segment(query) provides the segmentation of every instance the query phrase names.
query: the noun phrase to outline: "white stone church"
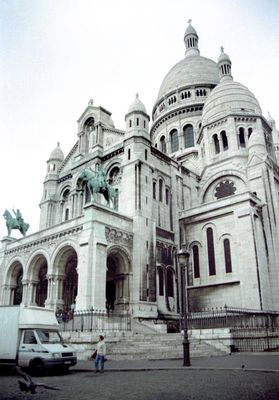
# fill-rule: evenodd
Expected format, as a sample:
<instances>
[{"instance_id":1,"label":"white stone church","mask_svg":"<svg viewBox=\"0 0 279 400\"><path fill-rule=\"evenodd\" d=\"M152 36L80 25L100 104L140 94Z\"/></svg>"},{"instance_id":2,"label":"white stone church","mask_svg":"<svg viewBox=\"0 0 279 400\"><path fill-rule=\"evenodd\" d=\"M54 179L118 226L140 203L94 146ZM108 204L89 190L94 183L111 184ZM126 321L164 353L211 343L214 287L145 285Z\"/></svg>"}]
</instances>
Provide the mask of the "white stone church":
<instances>
[{"instance_id":1,"label":"white stone church","mask_svg":"<svg viewBox=\"0 0 279 400\"><path fill-rule=\"evenodd\" d=\"M112 313L129 313L134 319L177 319L180 307L180 275L177 254L181 247L190 254L187 270L187 288L190 311L198 311L208 307L228 306L254 309L279 310L279 136L272 118L263 116L259 102L250 90L234 80L230 57L222 50L217 62L200 55L197 32L189 22L184 38L186 48L185 57L170 69L163 81L153 108L151 120L137 94L125 115L126 131L117 129L108 110L90 101L78 120L77 140L65 158L59 145L51 152L43 184L39 232L17 239L7 236L3 238L0 254L0 304L14 304L37 305L68 310L74 302L77 310L105 310L109 303ZM94 200L85 182L80 176L85 167L95 173L100 167L105 170L107 181L116 191L116 197L108 203L100 192Z\"/></svg>"}]
</instances>

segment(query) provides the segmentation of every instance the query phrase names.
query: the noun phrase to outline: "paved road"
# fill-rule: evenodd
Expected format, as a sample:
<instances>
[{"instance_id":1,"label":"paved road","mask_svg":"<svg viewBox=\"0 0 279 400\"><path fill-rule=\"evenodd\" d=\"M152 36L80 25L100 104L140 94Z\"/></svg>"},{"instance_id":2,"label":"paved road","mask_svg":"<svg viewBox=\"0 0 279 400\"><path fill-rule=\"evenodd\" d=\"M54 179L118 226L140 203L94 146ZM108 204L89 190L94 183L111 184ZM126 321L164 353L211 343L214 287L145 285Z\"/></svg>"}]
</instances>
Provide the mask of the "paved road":
<instances>
[{"instance_id":1,"label":"paved road","mask_svg":"<svg viewBox=\"0 0 279 400\"><path fill-rule=\"evenodd\" d=\"M279 353L270 353L266 354L260 353L257 354L253 353L234 353L231 355L208 357L196 357L191 359L191 368L198 369L241 369L245 368L247 370L264 370L268 371L273 370L279 370ZM106 364L106 368L112 371L123 370L136 370L159 369L169 369L173 368L176 369L183 368L183 359L151 360L146 359L138 360L126 360L120 361L110 360L108 355L108 361ZM83 371L92 370L94 367L92 361L79 361L73 369L77 371Z\"/></svg>"},{"instance_id":2,"label":"paved road","mask_svg":"<svg viewBox=\"0 0 279 400\"><path fill-rule=\"evenodd\" d=\"M39 388L34 395L20 392L17 382L18 376L6 375L0 377L0 400L27 400L31 399L48 400L67 400L71 399L86 400L100 399L105 400L204 400L235 400L279 400L279 372L265 372L241 370L205 370L181 369L179 370L127 371L111 372L107 371L103 374L96 374L90 371L82 372L73 371L69 375L57 376L50 376L33 379L49 385L60 387L61 391L55 391Z\"/></svg>"}]
</instances>

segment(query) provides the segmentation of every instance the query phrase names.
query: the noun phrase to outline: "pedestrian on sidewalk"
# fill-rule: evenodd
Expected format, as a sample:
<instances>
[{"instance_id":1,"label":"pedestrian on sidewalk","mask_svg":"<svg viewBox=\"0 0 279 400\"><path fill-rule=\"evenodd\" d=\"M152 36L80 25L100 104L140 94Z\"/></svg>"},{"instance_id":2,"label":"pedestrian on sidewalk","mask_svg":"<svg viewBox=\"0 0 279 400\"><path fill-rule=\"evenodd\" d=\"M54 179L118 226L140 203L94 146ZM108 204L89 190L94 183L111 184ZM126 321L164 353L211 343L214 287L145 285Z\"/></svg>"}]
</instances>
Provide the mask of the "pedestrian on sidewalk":
<instances>
[{"instance_id":1,"label":"pedestrian on sidewalk","mask_svg":"<svg viewBox=\"0 0 279 400\"><path fill-rule=\"evenodd\" d=\"M96 348L97 353L95 361L95 373L99 373L97 372L103 373L104 371L104 363L106 360L106 345L104 340L104 336L100 335L99 338L99 340L97 344L97 350Z\"/></svg>"}]
</instances>

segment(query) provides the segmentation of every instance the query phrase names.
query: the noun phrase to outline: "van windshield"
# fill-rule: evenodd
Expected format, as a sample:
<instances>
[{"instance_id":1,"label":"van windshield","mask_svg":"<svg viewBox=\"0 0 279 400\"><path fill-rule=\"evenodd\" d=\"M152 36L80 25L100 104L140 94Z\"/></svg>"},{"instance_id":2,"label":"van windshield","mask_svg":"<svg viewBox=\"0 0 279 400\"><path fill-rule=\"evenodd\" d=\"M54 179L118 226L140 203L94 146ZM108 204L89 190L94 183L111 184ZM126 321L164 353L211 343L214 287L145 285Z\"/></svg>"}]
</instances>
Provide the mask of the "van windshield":
<instances>
[{"instance_id":1,"label":"van windshield","mask_svg":"<svg viewBox=\"0 0 279 400\"><path fill-rule=\"evenodd\" d=\"M41 343L63 343L63 340L59 333L60 332L55 331L43 330L36 330L38 336Z\"/></svg>"}]
</instances>

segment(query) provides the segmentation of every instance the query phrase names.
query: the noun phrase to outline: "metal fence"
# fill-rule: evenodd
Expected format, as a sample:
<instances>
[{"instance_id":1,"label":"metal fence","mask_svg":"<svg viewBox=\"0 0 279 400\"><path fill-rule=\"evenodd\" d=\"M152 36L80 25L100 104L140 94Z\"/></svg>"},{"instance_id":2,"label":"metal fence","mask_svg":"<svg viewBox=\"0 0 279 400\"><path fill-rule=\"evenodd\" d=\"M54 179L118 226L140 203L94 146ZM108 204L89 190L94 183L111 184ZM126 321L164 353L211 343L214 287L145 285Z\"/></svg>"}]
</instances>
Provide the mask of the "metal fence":
<instances>
[{"instance_id":1,"label":"metal fence","mask_svg":"<svg viewBox=\"0 0 279 400\"><path fill-rule=\"evenodd\" d=\"M273 328L279 327L279 312L245 309L230 307L226 306L221 308L209 309L198 312L189 312L187 320L189 329L204 329L225 328L225 327L242 329L243 328L264 328L268 327Z\"/></svg>"},{"instance_id":2,"label":"metal fence","mask_svg":"<svg viewBox=\"0 0 279 400\"><path fill-rule=\"evenodd\" d=\"M131 316L127 313L116 314L114 313L100 312L92 310L84 310L82 311L77 311L72 315L65 317L57 318L60 326L60 331L77 331L81 332L90 331L102 332L107 331L115 332L120 331L131 331Z\"/></svg>"},{"instance_id":3,"label":"metal fence","mask_svg":"<svg viewBox=\"0 0 279 400\"><path fill-rule=\"evenodd\" d=\"M264 352L279 351L279 328L273 328L267 327L261 328L259 327L257 328L243 328L242 329L234 328L230 329L232 342L231 349L232 352Z\"/></svg>"}]
</instances>

